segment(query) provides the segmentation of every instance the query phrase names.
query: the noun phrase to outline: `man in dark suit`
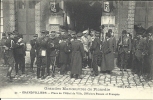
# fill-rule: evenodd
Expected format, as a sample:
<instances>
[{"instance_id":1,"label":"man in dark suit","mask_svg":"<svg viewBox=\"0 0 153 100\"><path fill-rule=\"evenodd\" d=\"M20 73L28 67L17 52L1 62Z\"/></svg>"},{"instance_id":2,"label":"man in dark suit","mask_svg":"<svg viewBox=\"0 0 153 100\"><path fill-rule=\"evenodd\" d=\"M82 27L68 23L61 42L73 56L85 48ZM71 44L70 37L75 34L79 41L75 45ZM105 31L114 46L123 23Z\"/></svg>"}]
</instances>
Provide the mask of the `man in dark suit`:
<instances>
[{"instance_id":1,"label":"man in dark suit","mask_svg":"<svg viewBox=\"0 0 153 100\"><path fill-rule=\"evenodd\" d=\"M18 59L15 67L16 67L17 70L18 68L19 67L21 70L23 75L24 73L25 75L25 63L26 49L26 44L23 40L23 35L21 34L18 35L19 38L16 44L19 45L16 49L16 53L17 59ZM18 65L19 65L19 66L18 66Z\"/></svg>"},{"instance_id":2,"label":"man in dark suit","mask_svg":"<svg viewBox=\"0 0 153 100\"><path fill-rule=\"evenodd\" d=\"M30 53L31 63L30 66L32 72L33 70L33 66L36 56L36 42L38 35L39 34L36 34L32 37L34 37L30 42L31 48Z\"/></svg>"},{"instance_id":3,"label":"man in dark suit","mask_svg":"<svg viewBox=\"0 0 153 100\"><path fill-rule=\"evenodd\" d=\"M96 31L95 38L92 43L92 45L90 49L91 50L93 54L93 58L91 59L93 59L92 64L93 69L95 77L96 76L98 76L98 63L97 65L98 56L100 52L100 37L99 39L100 34L101 33L97 32Z\"/></svg>"}]
</instances>

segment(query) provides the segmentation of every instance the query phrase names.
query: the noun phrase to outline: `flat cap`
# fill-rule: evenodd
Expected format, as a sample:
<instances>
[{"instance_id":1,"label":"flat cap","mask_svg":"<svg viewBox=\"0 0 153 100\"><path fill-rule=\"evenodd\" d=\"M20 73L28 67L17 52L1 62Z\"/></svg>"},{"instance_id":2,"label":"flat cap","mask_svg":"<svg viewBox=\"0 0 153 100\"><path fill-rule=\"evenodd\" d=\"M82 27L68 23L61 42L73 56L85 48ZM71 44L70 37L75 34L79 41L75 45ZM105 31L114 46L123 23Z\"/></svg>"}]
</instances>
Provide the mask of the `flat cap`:
<instances>
[{"instance_id":1,"label":"flat cap","mask_svg":"<svg viewBox=\"0 0 153 100\"><path fill-rule=\"evenodd\" d=\"M83 35L82 32L78 32L80 33L77 33L77 37L81 37Z\"/></svg>"},{"instance_id":2,"label":"flat cap","mask_svg":"<svg viewBox=\"0 0 153 100\"><path fill-rule=\"evenodd\" d=\"M38 37L38 34L36 34L32 37Z\"/></svg>"}]
</instances>

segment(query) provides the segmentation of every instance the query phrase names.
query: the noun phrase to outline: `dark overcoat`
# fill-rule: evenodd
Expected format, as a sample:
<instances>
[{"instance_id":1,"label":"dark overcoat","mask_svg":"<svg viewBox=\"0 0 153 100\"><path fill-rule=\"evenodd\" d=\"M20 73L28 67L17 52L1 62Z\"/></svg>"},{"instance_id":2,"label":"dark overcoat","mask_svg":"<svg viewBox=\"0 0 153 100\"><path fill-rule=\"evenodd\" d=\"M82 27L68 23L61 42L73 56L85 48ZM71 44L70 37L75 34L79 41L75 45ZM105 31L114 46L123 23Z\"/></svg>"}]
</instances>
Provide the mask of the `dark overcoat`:
<instances>
[{"instance_id":1,"label":"dark overcoat","mask_svg":"<svg viewBox=\"0 0 153 100\"><path fill-rule=\"evenodd\" d=\"M68 42L64 41L60 43L59 46L59 63L62 64L67 64L68 62L68 57L66 49L67 47L67 43Z\"/></svg>"},{"instance_id":2,"label":"dark overcoat","mask_svg":"<svg viewBox=\"0 0 153 100\"><path fill-rule=\"evenodd\" d=\"M153 79L153 40L150 40L148 44L148 48L149 46L148 50L149 60L150 74L151 79Z\"/></svg>"},{"instance_id":3,"label":"dark overcoat","mask_svg":"<svg viewBox=\"0 0 153 100\"><path fill-rule=\"evenodd\" d=\"M110 71L114 69L114 53L116 49L115 47L117 47L115 45L117 44L115 43L113 38L110 38L110 39L104 42L103 45L103 53L102 58L101 71L103 71L110 70Z\"/></svg>"},{"instance_id":4,"label":"dark overcoat","mask_svg":"<svg viewBox=\"0 0 153 100\"><path fill-rule=\"evenodd\" d=\"M82 40L76 40L72 41L72 51L71 66L72 66L71 70L71 74L80 74L78 75L82 74L82 62L83 58L85 55L83 45L81 41Z\"/></svg>"}]
</instances>

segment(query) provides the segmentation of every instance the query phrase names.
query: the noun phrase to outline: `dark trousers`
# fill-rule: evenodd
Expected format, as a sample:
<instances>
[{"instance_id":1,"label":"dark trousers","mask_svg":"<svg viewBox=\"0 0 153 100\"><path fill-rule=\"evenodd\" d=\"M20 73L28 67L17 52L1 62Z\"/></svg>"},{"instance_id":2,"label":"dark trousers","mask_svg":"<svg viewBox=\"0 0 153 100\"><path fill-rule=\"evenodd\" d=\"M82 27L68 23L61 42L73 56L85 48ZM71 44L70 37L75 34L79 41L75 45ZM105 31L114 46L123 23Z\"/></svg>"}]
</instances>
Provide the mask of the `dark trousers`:
<instances>
[{"instance_id":1,"label":"dark trousers","mask_svg":"<svg viewBox=\"0 0 153 100\"><path fill-rule=\"evenodd\" d=\"M91 64L92 60L89 56L89 52L85 52L86 58L83 62L83 67L86 67L88 65L89 67L93 66L91 65L92 63Z\"/></svg>"},{"instance_id":2,"label":"dark trousers","mask_svg":"<svg viewBox=\"0 0 153 100\"><path fill-rule=\"evenodd\" d=\"M129 57L129 54L128 53L124 51L124 53L123 51L120 55L121 66L121 69L127 69Z\"/></svg>"},{"instance_id":3,"label":"dark trousers","mask_svg":"<svg viewBox=\"0 0 153 100\"><path fill-rule=\"evenodd\" d=\"M25 55L23 54L19 54L15 56L15 70L17 75L18 73L19 67L21 70L23 75L25 72Z\"/></svg>"},{"instance_id":4,"label":"dark trousers","mask_svg":"<svg viewBox=\"0 0 153 100\"><path fill-rule=\"evenodd\" d=\"M49 56L47 59L48 63L47 61L47 74L50 75L50 66L52 66L52 70L51 68L52 73L55 73L55 67L56 61L56 57L52 56Z\"/></svg>"},{"instance_id":5,"label":"dark trousers","mask_svg":"<svg viewBox=\"0 0 153 100\"><path fill-rule=\"evenodd\" d=\"M31 61L30 68L33 69L33 65L36 57L34 56L30 56Z\"/></svg>"},{"instance_id":6,"label":"dark trousers","mask_svg":"<svg viewBox=\"0 0 153 100\"><path fill-rule=\"evenodd\" d=\"M45 69L47 65L47 57L45 56L43 57L37 57L37 78L44 77L45 73Z\"/></svg>"},{"instance_id":7,"label":"dark trousers","mask_svg":"<svg viewBox=\"0 0 153 100\"><path fill-rule=\"evenodd\" d=\"M34 49L30 51L30 58L31 62L30 67L33 71L33 65L36 57L36 53Z\"/></svg>"},{"instance_id":8,"label":"dark trousers","mask_svg":"<svg viewBox=\"0 0 153 100\"><path fill-rule=\"evenodd\" d=\"M66 73L66 64L60 64L61 66L60 71L61 76L62 75Z\"/></svg>"},{"instance_id":9,"label":"dark trousers","mask_svg":"<svg viewBox=\"0 0 153 100\"><path fill-rule=\"evenodd\" d=\"M133 71L139 75L142 75L143 71L143 66L144 62L143 57L135 57L134 61L133 70Z\"/></svg>"},{"instance_id":10,"label":"dark trousers","mask_svg":"<svg viewBox=\"0 0 153 100\"><path fill-rule=\"evenodd\" d=\"M97 64L98 56L97 55L93 55L93 59L92 64L93 70L95 75L98 75L98 62Z\"/></svg>"}]
</instances>

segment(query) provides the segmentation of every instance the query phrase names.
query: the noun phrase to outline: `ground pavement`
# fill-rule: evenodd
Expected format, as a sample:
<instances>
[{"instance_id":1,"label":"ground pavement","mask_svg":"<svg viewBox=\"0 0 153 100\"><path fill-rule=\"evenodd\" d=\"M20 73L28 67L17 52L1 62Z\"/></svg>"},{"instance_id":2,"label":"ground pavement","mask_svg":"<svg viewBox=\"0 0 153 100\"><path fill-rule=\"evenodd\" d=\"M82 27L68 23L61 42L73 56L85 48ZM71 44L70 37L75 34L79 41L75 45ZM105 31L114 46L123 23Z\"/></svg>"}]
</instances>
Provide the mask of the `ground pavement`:
<instances>
[{"instance_id":1,"label":"ground pavement","mask_svg":"<svg viewBox=\"0 0 153 100\"><path fill-rule=\"evenodd\" d=\"M36 74L36 66L34 66L34 72L31 72L29 67L30 61L29 52L27 52L26 61L26 72L23 76L21 73L21 71L19 71L19 75L14 78L13 81L14 82L9 82L6 76L7 68L7 67L1 65L0 68L0 88L2 88L6 86L19 85L29 85L44 84L52 86L89 86L107 86L122 87L133 88L131 87L142 88L149 88L153 87L153 81L147 81L142 77L140 77L136 74L132 74L131 70L129 69L126 71L120 71L118 67L114 67L116 68L112 71L112 74L101 74L101 73L97 76L95 77L91 76L91 70L90 68L86 69L83 69L83 79L77 79L77 80L73 78L71 79L69 74L71 73L69 72L65 75L64 76L59 74L59 69L57 68L55 73L55 77L54 78L50 76L49 76L42 80L43 79L37 79ZM12 75L16 75L14 69Z\"/></svg>"}]
</instances>

